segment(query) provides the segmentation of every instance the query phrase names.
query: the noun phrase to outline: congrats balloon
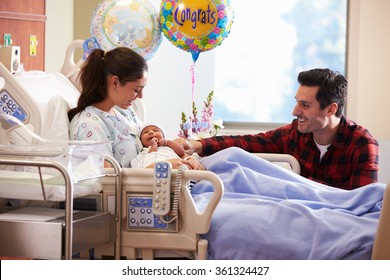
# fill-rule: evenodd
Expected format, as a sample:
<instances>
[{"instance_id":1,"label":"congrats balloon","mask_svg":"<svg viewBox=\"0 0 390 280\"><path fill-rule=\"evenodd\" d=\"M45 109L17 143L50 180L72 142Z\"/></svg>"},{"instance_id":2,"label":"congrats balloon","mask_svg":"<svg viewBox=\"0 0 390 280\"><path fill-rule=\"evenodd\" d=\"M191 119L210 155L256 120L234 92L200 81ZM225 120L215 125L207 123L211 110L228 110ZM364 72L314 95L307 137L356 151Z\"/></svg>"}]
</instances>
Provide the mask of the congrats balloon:
<instances>
[{"instance_id":1,"label":"congrats balloon","mask_svg":"<svg viewBox=\"0 0 390 280\"><path fill-rule=\"evenodd\" d=\"M161 30L156 9L148 2L144 0L107 0L100 3L93 13L90 29L91 34L96 40L100 47L105 50L109 50L121 46L130 48L142 55L146 59L151 58L159 46L162 40Z\"/></svg>"},{"instance_id":2,"label":"congrats balloon","mask_svg":"<svg viewBox=\"0 0 390 280\"><path fill-rule=\"evenodd\" d=\"M210 50L221 44L224 39L228 36L233 22L234 13L231 7L231 0L166 0L161 2L160 15L160 22L162 31L172 44L185 51L191 52L194 62L198 59L199 53Z\"/></svg>"}]
</instances>

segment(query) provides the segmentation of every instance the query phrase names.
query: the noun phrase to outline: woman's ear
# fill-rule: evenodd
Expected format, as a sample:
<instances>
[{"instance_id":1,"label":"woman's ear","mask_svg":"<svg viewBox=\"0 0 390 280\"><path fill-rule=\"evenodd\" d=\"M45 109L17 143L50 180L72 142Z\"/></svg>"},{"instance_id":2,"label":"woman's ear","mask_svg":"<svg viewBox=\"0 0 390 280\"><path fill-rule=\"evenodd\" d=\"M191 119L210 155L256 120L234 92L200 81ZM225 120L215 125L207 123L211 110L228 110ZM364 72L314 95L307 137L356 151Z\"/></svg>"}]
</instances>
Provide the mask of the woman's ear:
<instances>
[{"instance_id":1,"label":"woman's ear","mask_svg":"<svg viewBox=\"0 0 390 280\"><path fill-rule=\"evenodd\" d=\"M119 85L119 80L118 76L114 75L112 75L111 77L110 75L109 82L109 86L114 87L112 88L117 88Z\"/></svg>"}]
</instances>

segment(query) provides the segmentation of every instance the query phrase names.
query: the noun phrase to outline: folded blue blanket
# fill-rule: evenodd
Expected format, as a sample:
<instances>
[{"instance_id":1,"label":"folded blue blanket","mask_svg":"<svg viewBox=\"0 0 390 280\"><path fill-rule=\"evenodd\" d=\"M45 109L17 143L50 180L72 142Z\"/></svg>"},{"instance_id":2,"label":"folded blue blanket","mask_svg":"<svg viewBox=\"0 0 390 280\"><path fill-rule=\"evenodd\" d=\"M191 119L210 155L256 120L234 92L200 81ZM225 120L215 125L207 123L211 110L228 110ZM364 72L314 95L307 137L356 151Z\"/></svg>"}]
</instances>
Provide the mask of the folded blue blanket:
<instances>
[{"instance_id":1,"label":"folded blue blanket","mask_svg":"<svg viewBox=\"0 0 390 280\"><path fill-rule=\"evenodd\" d=\"M208 170L215 172L224 181L225 193L213 216L210 231L202 237L209 241L209 259L301 259L370 259L386 184L376 183L351 191L346 191L314 182L238 148L229 148L201 160ZM192 192L195 202L200 209L205 206L211 196L212 186L207 181L200 181L193 187Z\"/></svg>"}]
</instances>

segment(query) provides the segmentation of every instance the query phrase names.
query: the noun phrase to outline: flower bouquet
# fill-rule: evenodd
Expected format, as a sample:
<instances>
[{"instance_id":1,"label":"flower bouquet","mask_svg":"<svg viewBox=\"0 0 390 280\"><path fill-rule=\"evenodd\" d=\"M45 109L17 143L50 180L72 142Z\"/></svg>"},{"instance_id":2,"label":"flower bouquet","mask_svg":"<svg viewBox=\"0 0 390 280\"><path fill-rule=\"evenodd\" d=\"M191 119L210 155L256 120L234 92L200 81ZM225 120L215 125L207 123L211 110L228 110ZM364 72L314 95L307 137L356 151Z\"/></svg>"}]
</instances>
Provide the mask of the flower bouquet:
<instances>
[{"instance_id":1,"label":"flower bouquet","mask_svg":"<svg viewBox=\"0 0 390 280\"><path fill-rule=\"evenodd\" d=\"M220 131L224 128L222 120L213 120L213 104L212 106L213 91L211 91L208 96L204 104L203 111L202 109L201 119L198 118L198 114L197 109L195 102L192 102L192 115L187 119L186 115L183 111L181 115L181 119L180 130L178 136L185 139L197 140L209 137L218 135Z\"/></svg>"}]
</instances>

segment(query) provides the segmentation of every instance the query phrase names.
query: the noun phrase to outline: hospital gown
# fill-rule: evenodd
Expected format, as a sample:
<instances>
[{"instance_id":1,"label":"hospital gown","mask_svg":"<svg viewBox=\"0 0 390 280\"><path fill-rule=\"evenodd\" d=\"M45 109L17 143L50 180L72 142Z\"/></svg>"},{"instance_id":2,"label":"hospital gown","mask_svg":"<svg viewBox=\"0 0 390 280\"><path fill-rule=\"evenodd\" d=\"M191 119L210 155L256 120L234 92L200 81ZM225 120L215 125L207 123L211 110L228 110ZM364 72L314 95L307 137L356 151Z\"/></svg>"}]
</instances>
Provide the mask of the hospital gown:
<instances>
[{"instance_id":1,"label":"hospital gown","mask_svg":"<svg viewBox=\"0 0 390 280\"><path fill-rule=\"evenodd\" d=\"M117 107L114 110L116 115L112 115L93 106L88 106L80 113L73 118L70 125L70 138L73 140L100 141L109 141L110 145L107 145L105 154L115 158L122 167L130 167L130 162L142 150L142 145L137 135L142 124L136 115L133 109L124 110Z\"/></svg>"}]
</instances>

